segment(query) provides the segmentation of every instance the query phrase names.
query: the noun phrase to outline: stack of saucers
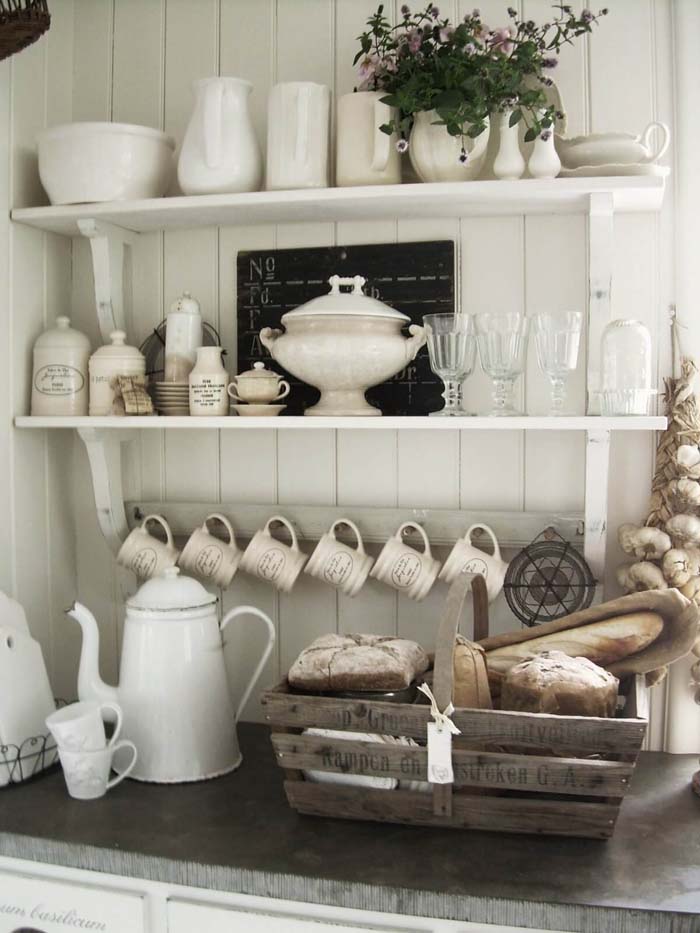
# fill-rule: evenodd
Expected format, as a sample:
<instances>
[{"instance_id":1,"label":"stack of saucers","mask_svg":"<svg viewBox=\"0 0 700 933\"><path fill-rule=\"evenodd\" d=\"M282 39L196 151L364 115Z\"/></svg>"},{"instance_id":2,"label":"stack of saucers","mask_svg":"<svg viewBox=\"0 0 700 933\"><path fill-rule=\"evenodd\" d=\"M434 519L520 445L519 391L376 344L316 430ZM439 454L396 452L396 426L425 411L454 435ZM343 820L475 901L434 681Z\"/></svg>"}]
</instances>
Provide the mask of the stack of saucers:
<instances>
[{"instance_id":1,"label":"stack of saucers","mask_svg":"<svg viewBox=\"0 0 700 933\"><path fill-rule=\"evenodd\" d=\"M154 382L153 387L153 396L155 407L162 416L189 416L189 382Z\"/></svg>"}]
</instances>

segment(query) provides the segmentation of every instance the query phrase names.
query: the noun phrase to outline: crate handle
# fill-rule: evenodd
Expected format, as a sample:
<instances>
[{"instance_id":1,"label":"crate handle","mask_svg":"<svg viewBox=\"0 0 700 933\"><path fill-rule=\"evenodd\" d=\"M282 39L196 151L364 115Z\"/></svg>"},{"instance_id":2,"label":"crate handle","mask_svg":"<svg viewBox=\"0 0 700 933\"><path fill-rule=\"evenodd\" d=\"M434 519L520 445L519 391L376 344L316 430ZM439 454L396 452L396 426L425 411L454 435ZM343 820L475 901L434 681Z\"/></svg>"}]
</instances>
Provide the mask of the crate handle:
<instances>
[{"instance_id":1,"label":"crate handle","mask_svg":"<svg viewBox=\"0 0 700 933\"><path fill-rule=\"evenodd\" d=\"M473 595L474 621L474 635L475 641L488 635L488 596L485 579L481 574L464 572L459 574L448 591L446 607L438 631L436 645L433 684L433 692L438 708L443 710L451 703L454 683L454 654L455 642L465 601L469 590ZM450 817L452 812L452 784L436 784L433 788L433 811L435 815Z\"/></svg>"}]
</instances>

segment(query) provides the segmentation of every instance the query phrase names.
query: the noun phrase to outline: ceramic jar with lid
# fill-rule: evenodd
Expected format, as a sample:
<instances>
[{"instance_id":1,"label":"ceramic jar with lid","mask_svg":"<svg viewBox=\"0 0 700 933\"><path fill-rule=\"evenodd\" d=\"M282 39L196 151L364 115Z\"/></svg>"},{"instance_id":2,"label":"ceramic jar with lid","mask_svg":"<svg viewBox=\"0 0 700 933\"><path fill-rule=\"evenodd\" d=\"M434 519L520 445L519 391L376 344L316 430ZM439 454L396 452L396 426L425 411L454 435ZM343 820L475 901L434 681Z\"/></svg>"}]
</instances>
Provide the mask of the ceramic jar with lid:
<instances>
[{"instance_id":1,"label":"ceramic jar with lid","mask_svg":"<svg viewBox=\"0 0 700 933\"><path fill-rule=\"evenodd\" d=\"M228 388L228 394L238 401L253 404L268 404L278 401L287 396L290 390L288 382L275 372L266 368L264 362L255 362L252 369L244 372L233 378Z\"/></svg>"},{"instance_id":2,"label":"ceramic jar with lid","mask_svg":"<svg viewBox=\"0 0 700 933\"><path fill-rule=\"evenodd\" d=\"M400 332L410 319L382 302L363 294L364 279L361 275L345 279L335 275L328 279L332 292L314 299L281 317L285 332L267 327L260 332L260 340L276 361L293 375L321 391L320 401L304 413L308 416L380 416L381 412L366 401L364 392L369 388L390 379L414 359L426 339L423 327L411 323L408 338ZM340 291L343 286L351 286L351 291Z\"/></svg>"},{"instance_id":3,"label":"ceramic jar with lid","mask_svg":"<svg viewBox=\"0 0 700 933\"><path fill-rule=\"evenodd\" d=\"M85 416L88 412L88 361L91 349L89 340L84 334L70 327L70 318L60 315L56 320L55 326L44 331L34 343L31 414L35 416Z\"/></svg>"},{"instance_id":4,"label":"ceramic jar with lid","mask_svg":"<svg viewBox=\"0 0 700 933\"><path fill-rule=\"evenodd\" d=\"M229 400L227 390L229 379L228 374L223 364L222 355L223 349L219 346L200 347L197 351L197 360L195 366L189 376L189 392L190 416L228 416Z\"/></svg>"},{"instance_id":5,"label":"ceramic jar with lid","mask_svg":"<svg viewBox=\"0 0 700 933\"><path fill-rule=\"evenodd\" d=\"M202 319L199 302L188 292L184 293L171 304L166 320L166 332L164 374L164 381L168 383L180 383L187 382L190 373L196 362L197 349L202 345L203 338Z\"/></svg>"},{"instance_id":6,"label":"ceramic jar with lid","mask_svg":"<svg viewBox=\"0 0 700 933\"><path fill-rule=\"evenodd\" d=\"M89 412L90 416L111 416L115 393L111 383L116 376L135 375L146 375L146 359L137 348L126 344L126 332L119 330L110 333L110 344L100 347L89 359L90 391Z\"/></svg>"}]
</instances>

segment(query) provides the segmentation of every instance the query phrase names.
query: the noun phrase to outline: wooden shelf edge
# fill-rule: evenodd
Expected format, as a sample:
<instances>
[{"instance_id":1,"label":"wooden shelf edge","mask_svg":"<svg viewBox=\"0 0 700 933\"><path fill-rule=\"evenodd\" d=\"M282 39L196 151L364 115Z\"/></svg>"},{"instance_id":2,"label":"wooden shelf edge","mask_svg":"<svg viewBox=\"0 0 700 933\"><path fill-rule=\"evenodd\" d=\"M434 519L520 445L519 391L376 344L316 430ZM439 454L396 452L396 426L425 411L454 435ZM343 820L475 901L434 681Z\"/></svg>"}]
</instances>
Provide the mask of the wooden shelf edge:
<instances>
[{"instance_id":1,"label":"wooden shelf edge","mask_svg":"<svg viewBox=\"0 0 700 933\"><path fill-rule=\"evenodd\" d=\"M129 430L261 430L468 430L620 431L650 431L665 430L668 420L662 416L635 416L623 417L577 416L564 417L528 416L507 418L477 417L433 418L424 416L404 417L337 418L289 416L275 417L133 417L49 417L21 416L14 419L15 427L23 429L93 429L118 431Z\"/></svg>"}]
</instances>

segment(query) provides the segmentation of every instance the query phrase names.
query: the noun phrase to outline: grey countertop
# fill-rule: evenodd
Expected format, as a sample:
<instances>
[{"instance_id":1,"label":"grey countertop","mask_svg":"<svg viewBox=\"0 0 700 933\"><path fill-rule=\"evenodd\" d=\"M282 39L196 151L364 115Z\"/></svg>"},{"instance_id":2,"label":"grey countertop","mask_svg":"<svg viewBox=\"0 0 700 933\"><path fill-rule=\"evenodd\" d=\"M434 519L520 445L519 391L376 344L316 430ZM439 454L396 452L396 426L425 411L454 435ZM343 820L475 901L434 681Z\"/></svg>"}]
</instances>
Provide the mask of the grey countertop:
<instances>
[{"instance_id":1,"label":"grey countertop","mask_svg":"<svg viewBox=\"0 0 700 933\"><path fill-rule=\"evenodd\" d=\"M68 799L60 771L0 791L0 854L118 875L225 891L423 916L586 933L689 933L700 930L700 801L689 789L697 758L653 753L642 754L612 840L600 841L419 828L298 816L287 804L265 726L240 726L244 763L236 773L212 781L189 785L157 786L127 781L99 801L79 802Z\"/></svg>"}]
</instances>

